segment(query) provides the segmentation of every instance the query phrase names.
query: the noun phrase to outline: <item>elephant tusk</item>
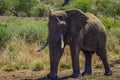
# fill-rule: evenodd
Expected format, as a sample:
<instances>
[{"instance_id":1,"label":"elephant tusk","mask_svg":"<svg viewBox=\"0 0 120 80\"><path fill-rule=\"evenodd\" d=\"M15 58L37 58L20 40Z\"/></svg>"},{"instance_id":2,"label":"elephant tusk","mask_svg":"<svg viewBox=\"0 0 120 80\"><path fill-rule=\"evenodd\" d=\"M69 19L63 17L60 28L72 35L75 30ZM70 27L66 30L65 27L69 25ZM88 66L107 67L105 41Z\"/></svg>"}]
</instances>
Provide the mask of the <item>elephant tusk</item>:
<instances>
[{"instance_id":1,"label":"elephant tusk","mask_svg":"<svg viewBox=\"0 0 120 80\"><path fill-rule=\"evenodd\" d=\"M50 15L53 11L53 8L52 10L51 8L49 13Z\"/></svg>"},{"instance_id":2,"label":"elephant tusk","mask_svg":"<svg viewBox=\"0 0 120 80\"><path fill-rule=\"evenodd\" d=\"M50 9L50 12L53 12L53 9Z\"/></svg>"},{"instance_id":3,"label":"elephant tusk","mask_svg":"<svg viewBox=\"0 0 120 80\"><path fill-rule=\"evenodd\" d=\"M61 39L61 48L65 48L64 47L63 35L60 35Z\"/></svg>"},{"instance_id":4,"label":"elephant tusk","mask_svg":"<svg viewBox=\"0 0 120 80\"><path fill-rule=\"evenodd\" d=\"M58 22L61 23L61 20L57 17L56 17Z\"/></svg>"},{"instance_id":5,"label":"elephant tusk","mask_svg":"<svg viewBox=\"0 0 120 80\"><path fill-rule=\"evenodd\" d=\"M48 45L48 41L46 41L42 47L37 50L37 52L40 52L41 51Z\"/></svg>"}]
</instances>

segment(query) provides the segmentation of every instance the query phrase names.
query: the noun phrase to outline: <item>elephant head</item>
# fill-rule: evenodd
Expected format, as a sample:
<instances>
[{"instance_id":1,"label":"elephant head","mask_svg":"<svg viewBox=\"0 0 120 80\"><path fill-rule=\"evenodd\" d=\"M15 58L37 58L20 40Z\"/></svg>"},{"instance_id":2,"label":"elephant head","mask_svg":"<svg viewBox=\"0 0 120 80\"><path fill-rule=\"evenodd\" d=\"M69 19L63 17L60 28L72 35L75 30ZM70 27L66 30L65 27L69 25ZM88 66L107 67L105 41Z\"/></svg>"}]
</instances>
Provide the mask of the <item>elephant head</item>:
<instances>
[{"instance_id":1,"label":"elephant head","mask_svg":"<svg viewBox=\"0 0 120 80\"><path fill-rule=\"evenodd\" d=\"M49 35L47 40L44 45L40 48L39 47L38 52L42 51L48 44L49 36L50 38L54 36L55 38L52 39L56 39L51 41L58 42L58 39L60 43L61 41L61 48L64 48L65 44L69 43L69 40L67 43L66 41L64 42L65 39L70 38L71 38L77 34L76 30L77 31L78 31L83 27L86 25L88 18L81 10L75 9L71 9L73 10L60 11L56 11L50 10L49 15L49 20L48 25ZM81 24L78 24L79 23Z\"/></svg>"}]
</instances>

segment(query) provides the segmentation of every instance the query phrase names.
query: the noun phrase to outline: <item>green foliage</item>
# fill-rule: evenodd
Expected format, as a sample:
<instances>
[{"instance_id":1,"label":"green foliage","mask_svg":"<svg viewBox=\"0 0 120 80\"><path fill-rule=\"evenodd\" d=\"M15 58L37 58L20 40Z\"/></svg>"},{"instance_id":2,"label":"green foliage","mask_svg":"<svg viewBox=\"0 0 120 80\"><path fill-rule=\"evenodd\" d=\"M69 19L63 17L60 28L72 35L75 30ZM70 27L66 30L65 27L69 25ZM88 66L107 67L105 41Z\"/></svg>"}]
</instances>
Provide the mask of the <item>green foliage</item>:
<instances>
[{"instance_id":1,"label":"green foliage","mask_svg":"<svg viewBox=\"0 0 120 80\"><path fill-rule=\"evenodd\" d=\"M49 6L42 3L38 4L40 5L34 6L31 10L31 16L36 16L34 17L41 16L39 17L47 16L48 15L49 7Z\"/></svg>"},{"instance_id":2,"label":"green foliage","mask_svg":"<svg viewBox=\"0 0 120 80\"><path fill-rule=\"evenodd\" d=\"M30 16L30 11L32 7L38 4L38 0L18 0L19 2L17 6L15 7L14 8L15 12L19 15L23 16ZM21 14L18 13L21 12ZM25 14L26 14L27 15L25 15Z\"/></svg>"},{"instance_id":3,"label":"green foliage","mask_svg":"<svg viewBox=\"0 0 120 80\"><path fill-rule=\"evenodd\" d=\"M112 16L113 17L119 15L120 15L120 7L119 9L120 5L120 2L117 2L109 0L73 0L75 1L71 2L71 4L64 7L62 7L58 8L63 10L67 9L76 8L80 9L85 12L90 12L96 14L100 14L108 16Z\"/></svg>"},{"instance_id":4,"label":"green foliage","mask_svg":"<svg viewBox=\"0 0 120 80\"><path fill-rule=\"evenodd\" d=\"M3 15L7 10L8 12L10 5L11 7L10 2L9 0L0 0L0 15Z\"/></svg>"},{"instance_id":5,"label":"green foliage","mask_svg":"<svg viewBox=\"0 0 120 80\"><path fill-rule=\"evenodd\" d=\"M2 22L0 24L0 44L3 44L9 40L14 37L19 38L22 40L23 40L29 43L32 43L40 41L42 43L46 40L47 36L47 22L45 21L39 20L37 21L29 19L25 18L27 19L22 19L22 20L19 18L12 17L7 20L8 21Z\"/></svg>"},{"instance_id":6,"label":"green foliage","mask_svg":"<svg viewBox=\"0 0 120 80\"><path fill-rule=\"evenodd\" d=\"M11 35L11 33L8 29L8 28L7 24L1 23L0 24L0 45L4 45L6 41L8 41L10 39Z\"/></svg>"},{"instance_id":7,"label":"green foliage","mask_svg":"<svg viewBox=\"0 0 120 80\"><path fill-rule=\"evenodd\" d=\"M74 2L69 5L71 6L66 6L62 8L59 9L68 9L75 8L80 9L85 12L90 11L92 7L93 0L75 0Z\"/></svg>"},{"instance_id":8,"label":"green foliage","mask_svg":"<svg viewBox=\"0 0 120 80\"><path fill-rule=\"evenodd\" d=\"M22 39L25 41L32 43L41 40L39 41L44 42L46 40L47 34L47 27L46 22L41 21L37 22L32 22L30 23L28 22L30 21L25 20L25 21L20 22L23 24L19 26L19 29L17 33L20 37ZM28 23L30 24L26 24L24 23Z\"/></svg>"},{"instance_id":9,"label":"green foliage","mask_svg":"<svg viewBox=\"0 0 120 80\"><path fill-rule=\"evenodd\" d=\"M76 8L80 9L85 12L89 11L92 7L93 0L77 0L72 4L72 8Z\"/></svg>"},{"instance_id":10,"label":"green foliage","mask_svg":"<svg viewBox=\"0 0 120 80\"><path fill-rule=\"evenodd\" d=\"M111 29L111 28L115 29L119 27L120 27L120 23L119 20L118 20L113 17L109 17L101 15L98 15L98 16L104 25L105 25L106 29Z\"/></svg>"},{"instance_id":11,"label":"green foliage","mask_svg":"<svg viewBox=\"0 0 120 80\"><path fill-rule=\"evenodd\" d=\"M109 0L99 0L97 6L97 10L98 12L107 16L113 16L120 15L120 2L112 2Z\"/></svg>"},{"instance_id":12,"label":"green foliage","mask_svg":"<svg viewBox=\"0 0 120 80\"><path fill-rule=\"evenodd\" d=\"M116 37L118 41L119 45L120 43L120 29L118 28L119 29L115 29L109 30L109 35L112 36Z\"/></svg>"},{"instance_id":13,"label":"green foliage","mask_svg":"<svg viewBox=\"0 0 120 80\"><path fill-rule=\"evenodd\" d=\"M46 16L50 8L58 9L58 8L63 10L68 9L76 8L80 9L85 12L91 12L95 14L100 14L98 13L108 16L113 16L111 17L118 15L120 15L120 2L108 0L76 0L72 1L72 0L70 1L70 5L65 5L67 6L62 7L62 2L63 4L64 0L58 0L60 1L52 0L11 0L13 1L7 0L0 0L0 15L8 15L23 16Z\"/></svg>"},{"instance_id":14,"label":"green foliage","mask_svg":"<svg viewBox=\"0 0 120 80\"><path fill-rule=\"evenodd\" d=\"M19 17L23 16L21 17L29 16L33 16L31 15L36 16L44 16L44 14L46 14L49 8L44 4L40 1L36 0L11 0L13 1L7 0L0 0L0 15L8 15L21 16Z\"/></svg>"}]
</instances>

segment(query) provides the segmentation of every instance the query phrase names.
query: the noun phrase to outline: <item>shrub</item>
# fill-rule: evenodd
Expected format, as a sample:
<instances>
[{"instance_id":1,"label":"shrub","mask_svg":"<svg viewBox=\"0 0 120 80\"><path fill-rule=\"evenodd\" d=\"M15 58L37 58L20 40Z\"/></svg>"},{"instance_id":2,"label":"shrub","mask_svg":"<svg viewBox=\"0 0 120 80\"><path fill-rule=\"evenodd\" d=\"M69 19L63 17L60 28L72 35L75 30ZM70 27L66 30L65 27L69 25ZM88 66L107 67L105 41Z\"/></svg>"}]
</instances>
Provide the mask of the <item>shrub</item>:
<instances>
[{"instance_id":1,"label":"shrub","mask_svg":"<svg viewBox=\"0 0 120 80\"><path fill-rule=\"evenodd\" d=\"M40 21L36 21L38 22L32 22L29 24L24 24L24 21L21 28L20 26L20 29L18 31L18 35L19 35L21 39L25 40L26 42L33 43L37 41L45 42L44 41L46 40L47 34L47 26L46 22ZM28 23L28 22L29 21L25 22Z\"/></svg>"},{"instance_id":2,"label":"shrub","mask_svg":"<svg viewBox=\"0 0 120 80\"><path fill-rule=\"evenodd\" d=\"M22 19L21 21L21 18L18 18L12 17L8 19L5 24L7 24L8 28L8 29L11 33L11 37L15 37L25 41L29 43L32 43L40 41L42 43L46 40L47 36L47 21L37 20L39 21L28 19L30 18Z\"/></svg>"},{"instance_id":3,"label":"shrub","mask_svg":"<svg viewBox=\"0 0 120 80\"><path fill-rule=\"evenodd\" d=\"M108 16L113 16L120 15L120 7L119 9L120 5L120 2L113 2L109 0L99 0L98 3L97 7L97 11L102 14Z\"/></svg>"},{"instance_id":4,"label":"shrub","mask_svg":"<svg viewBox=\"0 0 120 80\"><path fill-rule=\"evenodd\" d=\"M106 29L111 29L111 28L115 29L119 27L120 27L120 25L119 20L118 20L113 17L109 17L101 15L98 15L98 16L104 25L105 25Z\"/></svg>"},{"instance_id":5,"label":"shrub","mask_svg":"<svg viewBox=\"0 0 120 80\"><path fill-rule=\"evenodd\" d=\"M31 14L31 16L35 16L35 17L39 16L40 17L49 15L48 14L49 6L42 3L41 3L38 5L33 7L30 12Z\"/></svg>"},{"instance_id":6,"label":"shrub","mask_svg":"<svg viewBox=\"0 0 120 80\"><path fill-rule=\"evenodd\" d=\"M68 9L75 8L80 9L85 12L89 11L93 8L92 7L93 0L76 0L74 1L69 5L59 9Z\"/></svg>"},{"instance_id":7,"label":"shrub","mask_svg":"<svg viewBox=\"0 0 120 80\"><path fill-rule=\"evenodd\" d=\"M9 4L8 0L0 0L0 15L3 15L6 11L7 10L9 9Z\"/></svg>"},{"instance_id":8,"label":"shrub","mask_svg":"<svg viewBox=\"0 0 120 80\"><path fill-rule=\"evenodd\" d=\"M32 16L44 16L45 13L48 13L46 12L48 7L44 4L42 3L40 2L42 1L34 0L11 0L13 1L7 0L0 0L0 15L12 15L21 17L22 15L22 17L34 15ZM32 9L32 13L31 15L31 11Z\"/></svg>"},{"instance_id":9,"label":"shrub","mask_svg":"<svg viewBox=\"0 0 120 80\"><path fill-rule=\"evenodd\" d=\"M11 33L8 28L7 24L1 23L0 24L0 45L4 45L5 43L6 42L10 39L11 35Z\"/></svg>"},{"instance_id":10,"label":"shrub","mask_svg":"<svg viewBox=\"0 0 120 80\"><path fill-rule=\"evenodd\" d=\"M13 10L15 10L15 12L13 12L19 16L30 16L31 15L30 12L31 8L35 6L39 3L38 0L18 0L18 4L15 6L14 6ZM14 4L15 4L15 3L14 2Z\"/></svg>"}]
</instances>

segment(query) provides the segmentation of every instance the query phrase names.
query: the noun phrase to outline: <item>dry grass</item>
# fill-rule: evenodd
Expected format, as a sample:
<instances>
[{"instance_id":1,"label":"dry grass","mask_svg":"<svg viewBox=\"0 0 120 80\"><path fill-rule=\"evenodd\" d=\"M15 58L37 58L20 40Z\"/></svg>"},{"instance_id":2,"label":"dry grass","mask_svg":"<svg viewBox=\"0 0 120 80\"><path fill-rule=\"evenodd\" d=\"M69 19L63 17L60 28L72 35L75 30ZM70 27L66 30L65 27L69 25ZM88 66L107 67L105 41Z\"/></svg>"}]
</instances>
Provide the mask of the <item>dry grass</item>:
<instances>
[{"instance_id":1,"label":"dry grass","mask_svg":"<svg viewBox=\"0 0 120 80\"><path fill-rule=\"evenodd\" d=\"M0 54L0 64L1 62L0 67L2 69L4 69L9 68L5 66L10 65L12 66L10 66L11 68L13 67L15 69L33 69L36 67L33 65L40 66L37 68L42 68L44 69L44 66L41 66L42 63L42 65L46 65L45 67L48 67L49 60L48 53L46 52L49 52L45 50L40 53L37 52L38 45L37 44L37 43L32 44L28 44L22 40L19 40L15 38L13 39L11 40L13 41L8 42L9 46L8 44L5 50L4 48L4 52ZM37 65L38 64L40 65Z\"/></svg>"},{"instance_id":2,"label":"dry grass","mask_svg":"<svg viewBox=\"0 0 120 80\"><path fill-rule=\"evenodd\" d=\"M23 39L18 38L14 37L7 42L5 47L4 48L0 48L0 69L3 70L11 71L14 70L29 69L37 71L35 70L48 70L49 68L49 51L48 47L43 50L43 51L38 53L37 50L39 48L39 44L41 43L37 42L33 43L28 43ZM107 42L108 40L107 46L108 58L111 65L112 66L114 66L114 64L119 63L120 63L120 46L119 35L117 33L119 33L119 31L116 31L112 30L111 32L109 31L111 33L108 33L108 38ZM59 70L70 69L72 66L70 52L69 46L66 46L64 53L60 61L59 66ZM95 53L92 58L92 66L101 68L102 67L103 67L102 61L99 58ZM85 61L84 60L84 56L82 52L80 54L80 65L83 70L84 66ZM115 34L116 33L116 36Z\"/></svg>"},{"instance_id":3,"label":"dry grass","mask_svg":"<svg viewBox=\"0 0 120 80\"><path fill-rule=\"evenodd\" d=\"M39 47L37 43L31 44L29 44L22 40L15 38L11 39L7 44L8 44L4 50L0 55L0 69L3 70L9 71L14 70L28 69L35 70L35 71L38 70L48 70L49 68L49 52L48 47L43 50L42 52L38 53L37 51L38 47ZM68 45L65 49L64 53L61 59L59 66L59 70L69 69L72 67L71 60L71 59L69 47ZM100 67L104 67L101 65L103 65L100 59L99 58L99 57L94 54L92 60L92 65L95 66ZM115 60L120 58L118 55L114 54L112 53L114 52L109 51L109 60L114 62ZM82 52L80 55L80 64L81 68L84 68L84 56ZM119 48L120 47L119 45L115 47ZM110 63L114 65L112 62Z\"/></svg>"},{"instance_id":4,"label":"dry grass","mask_svg":"<svg viewBox=\"0 0 120 80\"><path fill-rule=\"evenodd\" d=\"M29 44L24 41L14 37L11 41L8 42L6 47L1 51L4 51L0 53L0 71L2 71L1 73L0 74L0 78L3 80L5 80L9 78L10 80L19 79L28 79L35 80L46 75L48 73L49 69L49 52L48 47L43 50L42 52L38 53L37 50L39 46L37 43ZM92 61L93 71L93 75L85 77L80 77L75 79L71 78L67 79L70 80L118 80L119 77L120 79L119 72L120 66L116 67L116 64L114 67L114 64L119 62L120 57L119 52L120 45L117 44L115 47L111 42L110 44L111 40L110 38L108 46L108 56L109 60L113 67L112 69L114 73L111 77L107 77L103 76L104 70L103 65L101 61L98 56L97 57L95 53L93 56ZM70 75L72 72L71 59L69 46L68 45L65 49L64 53L59 64L59 74L57 74L61 77ZM82 52L80 54L80 61L81 71L85 70L84 69L84 56ZM8 72L8 71L12 71L13 72ZM3 71L1 70L5 70ZM24 69L26 70L23 70Z\"/></svg>"}]
</instances>

